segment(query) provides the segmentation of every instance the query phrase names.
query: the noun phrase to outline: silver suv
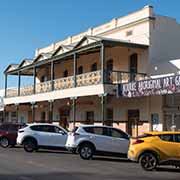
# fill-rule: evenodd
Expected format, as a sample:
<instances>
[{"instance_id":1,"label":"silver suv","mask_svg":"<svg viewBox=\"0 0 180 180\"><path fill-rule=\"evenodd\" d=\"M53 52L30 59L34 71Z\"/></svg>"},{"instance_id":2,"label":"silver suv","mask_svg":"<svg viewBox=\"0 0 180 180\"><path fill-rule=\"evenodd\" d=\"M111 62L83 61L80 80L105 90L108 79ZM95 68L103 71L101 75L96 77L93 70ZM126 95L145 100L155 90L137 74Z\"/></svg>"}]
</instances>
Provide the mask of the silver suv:
<instances>
[{"instance_id":1,"label":"silver suv","mask_svg":"<svg viewBox=\"0 0 180 180\"><path fill-rule=\"evenodd\" d=\"M79 153L81 158L84 159L90 159L96 154L100 155L127 156L127 154L129 146L129 135L121 130L119 129L107 126L84 125L83 125L79 126L81 127L76 127L72 132L68 134L68 137L66 143L66 148L71 151Z\"/></svg>"}]
</instances>

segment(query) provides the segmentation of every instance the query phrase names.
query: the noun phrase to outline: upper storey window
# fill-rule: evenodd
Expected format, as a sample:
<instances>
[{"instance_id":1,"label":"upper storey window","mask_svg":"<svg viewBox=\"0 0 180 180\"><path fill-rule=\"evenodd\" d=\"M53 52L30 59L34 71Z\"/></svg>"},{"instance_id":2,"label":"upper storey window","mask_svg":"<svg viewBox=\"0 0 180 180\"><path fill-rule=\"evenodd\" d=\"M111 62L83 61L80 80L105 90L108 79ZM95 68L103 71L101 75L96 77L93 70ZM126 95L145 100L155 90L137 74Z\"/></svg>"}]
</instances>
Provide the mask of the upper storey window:
<instances>
[{"instance_id":1,"label":"upper storey window","mask_svg":"<svg viewBox=\"0 0 180 180\"><path fill-rule=\"evenodd\" d=\"M126 32L126 36L130 36L133 35L133 31L131 30L127 31Z\"/></svg>"},{"instance_id":2,"label":"upper storey window","mask_svg":"<svg viewBox=\"0 0 180 180\"><path fill-rule=\"evenodd\" d=\"M91 65L91 72L96 71L97 71L97 63L95 63Z\"/></svg>"},{"instance_id":3,"label":"upper storey window","mask_svg":"<svg viewBox=\"0 0 180 180\"><path fill-rule=\"evenodd\" d=\"M63 73L63 77L68 77L68 70L65 70Z\"/></svg>"},{"instance_id":4,"label":"upper storey window","mask_svg":"<svg viewBox=\"0 0 180 180\"><path fill-rule=\"evenodd\" d=\"M83 66L80 66L78 69L78 74L83 74Z\"/></svg>"}]
</instances>

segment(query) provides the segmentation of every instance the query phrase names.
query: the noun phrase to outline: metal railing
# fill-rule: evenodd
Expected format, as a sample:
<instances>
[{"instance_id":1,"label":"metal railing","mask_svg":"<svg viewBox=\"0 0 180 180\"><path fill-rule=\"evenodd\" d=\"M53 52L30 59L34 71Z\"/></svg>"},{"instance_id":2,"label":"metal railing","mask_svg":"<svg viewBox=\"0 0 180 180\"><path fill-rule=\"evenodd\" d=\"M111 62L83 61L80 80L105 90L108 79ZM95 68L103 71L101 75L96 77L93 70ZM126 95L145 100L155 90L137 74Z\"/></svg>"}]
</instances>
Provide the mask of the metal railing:
<instances>
[{"instance_id":1,"label":"metal railing","mask_svg":"<svg viewBox=\"0 0 180 180\"><path fill-rule=\"evenodd\" d=\"M93 72L82 74L76 76L76 82L78 87L82 86L91 85L96 85L100 83L101 81L101 71L93 71Z\"/></svg>"},{"instance_id":2,"label":"metal railing","mask_svg":"<svg viewBox=\"0 0 180 180\"><path fill-rule=\"evenodd\" d=\"M52 91L52 86L53 88L53 90L59 90L73 88L74 86L74 76L70 76L68 77L56 79L53 81L53 85L51 81L41 82L43 83L37 83L35 86L35 92L36 94L49 92ZM101 81L101 71L96 71L92 72L86 73L79 75L77 75L76 78L76 85L77 87L84 86L95 85L100 83ZM20 88L20 96L32 95L34 93L34 89L33 85L29 85L31 86L25 86ZM18 96L18 88L14 88L10 89L7 89L7 97L14 97Z\"/></svg>"},{"instance_id":3,"label":"metal railing","mask_svg":"<svg viewBox=\"0 0 180 180\"><path fill-rule=\"evenodd\" d=\"M105 75L106 79L106 83L113 84L117 84L126 83L130 82L135 81L143 80L147 78L147 75L144 73L133 73L122 71L106 71Z\"/></svg>"},{"instance_id":4,"label":"metal railing","mask_svg":"<svg viewBox=\"0 0 180 180\"><path fill-rule=\"evenodd\" d=\"M74 86L74 76L70 76L68 77L56 79L52 82L53 81L48 81L40 83L35 84L35 92L36 94L49 92L53 90L59 90L73 88ZM142 73L133 73L121 71L105 71L105 83L112 84L128 83L128 82L146 79L146 74ZM78 75L76 77L76 86L79 87L83 86L96 85L101 83L101 71L99 70L95 71ZM34 89L33 84L29 86L21 87L20 90L20 96L32 95L34 93ZM13 88L11 89L7 89L7 97L14 97L18 96L18 90L17 88Z\"/></svg>"}]
</instances>

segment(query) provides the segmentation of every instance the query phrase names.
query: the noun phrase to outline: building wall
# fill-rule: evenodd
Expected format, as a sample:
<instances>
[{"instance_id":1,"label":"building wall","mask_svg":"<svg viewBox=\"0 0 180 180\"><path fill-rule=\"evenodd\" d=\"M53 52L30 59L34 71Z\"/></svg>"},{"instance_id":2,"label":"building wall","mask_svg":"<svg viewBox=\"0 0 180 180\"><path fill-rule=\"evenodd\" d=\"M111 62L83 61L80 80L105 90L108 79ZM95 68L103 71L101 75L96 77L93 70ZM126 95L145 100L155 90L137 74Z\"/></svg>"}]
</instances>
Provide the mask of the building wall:
<instances>
[{"instance_id":1,"label":"building wall","mask_svg":"<svg viewBox=\"0 0 180 180\"><path fill-rule=\"evenodd\" d=\"M42 53L45 53L53 51L58 48L61 44L71 44L76 43L81 40L83 36L87 35L108 37L121 40L125 40L133 42L145 44L149 44L149 17L154 17L153 8L150 6L145 6L145 7L135 12L134 12L122 17L116 18L112 20L111 21L101 25L94 28L90 28L86 31L79 34L73 36L69 36L67 39L60 41L56 43L52 43L52 44L46 47L37 49L35 54L36 56ZM130 30L133 30L133 34L130 36L126 36L126 32Z\"/></svg>"},{"instance_id":2,"label":"building wall","mask_svg":"<svg viewBox=\"0 0 180 180\"><path fill-rule=\"evenodd\" d=\"M149 56L151 67L149 73L154 74L160 74L175 73L173 68L169 68L168 63L165 67L163 64L167 62L167 64L170 60L179 59L180 57L179 45L180 39L180 26L176 20L175 19L163 16L156 15L155 17L155 21L150 25L150 39ZM154 66L158 67L156 71L154 71Z\"/></svg>"},{"instance_id":3,"label":"building wall","mask_svg":"<svg viewBox=\"0 0 180 180\"><path fill-rule=\"evenodd\" d=\"M129 71L129 58L133 53L137 53L138 55L138 72L145 73L147 72L148 56L148 51L147 49L129 48L125 47L121 47L117 46L119 47L107 48L105 50L105 58L106 62L112 59L113 61L113 70L118 71ZM94 53L83 55L79 55L77 61L77 70L79 66L83 66L83 73L86 73L91 71L91 65L95 63L97 63L97 68L99 71L101 67L100 52L96 52ZM68 60L60 62L56 64L55 63L54 75L55 79L62 78L63 78L63 74L65 70L68 70L68 76L73 76L73 70L74 72L73 65L73 58ZM48 66L40 68L37 71L37 83L41 81L40 80L42 76L46 76L48 81L49 79L50 81L50 65L46 65Z\"/></svg>"}]
</instances>

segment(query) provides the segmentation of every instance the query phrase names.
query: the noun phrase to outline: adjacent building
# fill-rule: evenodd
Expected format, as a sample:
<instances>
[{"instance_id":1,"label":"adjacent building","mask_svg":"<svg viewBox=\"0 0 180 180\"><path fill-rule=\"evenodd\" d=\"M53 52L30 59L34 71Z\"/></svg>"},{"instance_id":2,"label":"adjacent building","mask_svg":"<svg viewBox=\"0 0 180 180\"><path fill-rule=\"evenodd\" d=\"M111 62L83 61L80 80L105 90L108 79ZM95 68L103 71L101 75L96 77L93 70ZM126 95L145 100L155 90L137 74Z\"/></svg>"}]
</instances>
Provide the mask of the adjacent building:
<instances>
[{"instance_id":1,"label":"adjacent building","mask_svg":"<svg viewBox=\"0 0 180 180\"><path fill-rule=\"evenodd\" d=\"M90 28L86 31L80 34L73 36L44 48L37 49L33 59L24 59L18 64L10 64L4 72L5 76L5 97L4 99L5 111L14 113L14 121L29 122L47 122L56 123L66 128L72 129L76 125L80 123L91 124L105 124L120 128L134 136L150 129L155 130L170 129L172 125L176 125L176 129L180 129L180 95L173 93L158 93L130 95L125 94L125 88L132 92L134 84L139 82L144 82L160 75L178 74L179 68L170 63L170 60L179 59L180 55L180 26L175 19L155 14L152 6L145 6L144 8L123 17L116 18L109 22L100 26L94 28ZM8 87L8 78L12 76L18 76L18 88L13 88ZM31 77L32 84L27 86L22 86L22 78Z\"/></svg>"}]
</instances>

